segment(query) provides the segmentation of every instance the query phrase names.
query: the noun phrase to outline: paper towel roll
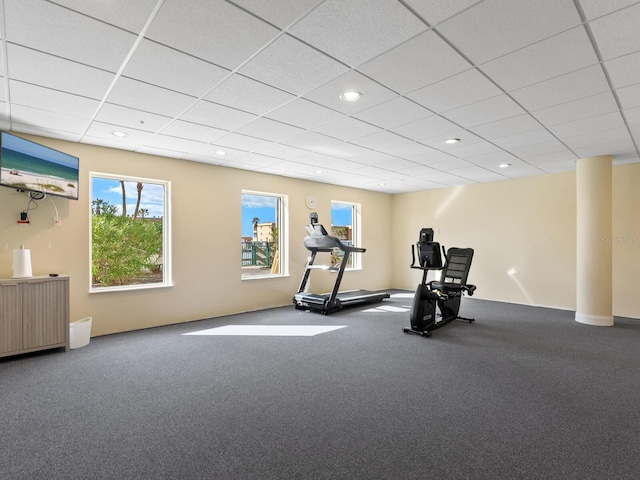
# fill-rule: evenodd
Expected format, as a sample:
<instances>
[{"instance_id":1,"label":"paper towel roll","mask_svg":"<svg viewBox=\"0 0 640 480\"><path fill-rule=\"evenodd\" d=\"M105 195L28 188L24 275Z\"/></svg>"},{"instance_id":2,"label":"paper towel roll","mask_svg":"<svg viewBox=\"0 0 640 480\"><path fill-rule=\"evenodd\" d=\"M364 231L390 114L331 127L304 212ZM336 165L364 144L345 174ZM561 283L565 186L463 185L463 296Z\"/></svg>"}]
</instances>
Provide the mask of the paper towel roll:
<instances>
[{"instance_id":1,"label":"paper towel roll","mask_svg":"<svg viewBox=\"0 0 640 480\"><path fill-rule=\"evenodd\" d=\"M21 278L32 277L32 268L31 263L30 250L23 247L25 246L21 246L21 249L13 249L13 274L12 278Z\"/></svg>"}]
</instances>

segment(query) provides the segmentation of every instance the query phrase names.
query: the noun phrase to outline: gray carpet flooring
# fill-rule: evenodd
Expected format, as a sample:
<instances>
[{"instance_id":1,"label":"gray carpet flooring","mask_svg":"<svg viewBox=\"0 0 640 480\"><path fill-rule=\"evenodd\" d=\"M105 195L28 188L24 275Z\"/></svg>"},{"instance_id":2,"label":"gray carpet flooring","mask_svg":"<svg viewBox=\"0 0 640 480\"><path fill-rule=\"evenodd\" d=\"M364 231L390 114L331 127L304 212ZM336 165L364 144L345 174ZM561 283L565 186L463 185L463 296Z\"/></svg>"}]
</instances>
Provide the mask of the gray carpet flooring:
<instances>
[{"instance_id":1,"label":"gray carpet flooring","mask_svg":"<svg viewBox=\"0 0 640 480\"><path fill-rule=\"evenodd\" d=\"M85 348L36 354L0 359L0 478L8 480L37 479L494 479L637 479L640 471L640 407L640 320L617 318L615 327L593 327L576 323L572 312L464 298L461 314L476 317L476 323L452 322L427 338L401 333L408 324L411 293L372 305L347 309L329 316L295 310L293 306L95 338ZM310 337L262 336L191 336L182 334L231 324L240 325L345 325L340 329Z\"/></svg>"}]
</instances>

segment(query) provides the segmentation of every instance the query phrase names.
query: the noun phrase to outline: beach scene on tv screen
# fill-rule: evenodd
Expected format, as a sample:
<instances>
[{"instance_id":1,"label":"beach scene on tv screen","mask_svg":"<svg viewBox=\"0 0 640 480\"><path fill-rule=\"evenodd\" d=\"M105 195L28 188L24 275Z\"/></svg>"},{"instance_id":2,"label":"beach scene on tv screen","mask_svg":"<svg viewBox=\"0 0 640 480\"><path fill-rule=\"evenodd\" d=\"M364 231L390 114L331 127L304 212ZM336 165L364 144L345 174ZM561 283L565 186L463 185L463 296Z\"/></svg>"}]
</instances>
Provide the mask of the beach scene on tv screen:
<instances>
[{"instance_id":1,"label":"beach scene on tv screen","mask_svg":"<svg viewBox=\"0 0 640 480\"><path fill-rule=\"evenodd\" d=\"M67 154L15 137L5 136L2 140L1 180L3 185L20 189L36 191L73 198L78 198L78 159Z\"/></svg>"}]
</instances>

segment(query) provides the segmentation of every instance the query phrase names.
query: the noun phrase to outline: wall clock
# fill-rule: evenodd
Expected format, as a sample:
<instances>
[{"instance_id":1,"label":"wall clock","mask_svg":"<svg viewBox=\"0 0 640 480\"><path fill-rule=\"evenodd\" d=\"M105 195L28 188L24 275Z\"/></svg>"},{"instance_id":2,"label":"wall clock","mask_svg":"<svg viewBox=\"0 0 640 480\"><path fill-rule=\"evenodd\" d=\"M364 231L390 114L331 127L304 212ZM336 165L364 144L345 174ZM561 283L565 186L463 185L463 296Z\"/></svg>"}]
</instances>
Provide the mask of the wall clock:
<instances>
[{"instance_id":1,"label":"wall clock","mask_svg":"<svg viewBox=\"0 0 640 480\"><path fill-rule=\"evenodd\" d=\"M313 196L308 196L306 200L306 204L309 209L314 209L316 206L316 198Z\"/></svg>"}]
</instances>

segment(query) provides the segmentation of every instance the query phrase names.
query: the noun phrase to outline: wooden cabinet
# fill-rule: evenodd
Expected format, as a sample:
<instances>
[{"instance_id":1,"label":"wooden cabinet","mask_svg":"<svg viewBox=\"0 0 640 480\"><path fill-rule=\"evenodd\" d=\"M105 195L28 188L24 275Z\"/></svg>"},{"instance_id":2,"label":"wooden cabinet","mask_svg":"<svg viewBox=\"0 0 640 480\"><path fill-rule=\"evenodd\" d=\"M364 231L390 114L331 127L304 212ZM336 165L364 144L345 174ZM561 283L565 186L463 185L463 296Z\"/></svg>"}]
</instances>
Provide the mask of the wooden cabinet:
<instances>
[{"instance_id":1,"label":"wooden cabinet","mask_svg":"<svg viewBox=\"0 0 640 480\"><path fill-rule=\"evenodd\" d=\"M58 348L63 347L67 350L69 346L69 276L50 277L46 276L21 279L0 279L0 357L46 349Z\"/></svg>"}]
</instances>

